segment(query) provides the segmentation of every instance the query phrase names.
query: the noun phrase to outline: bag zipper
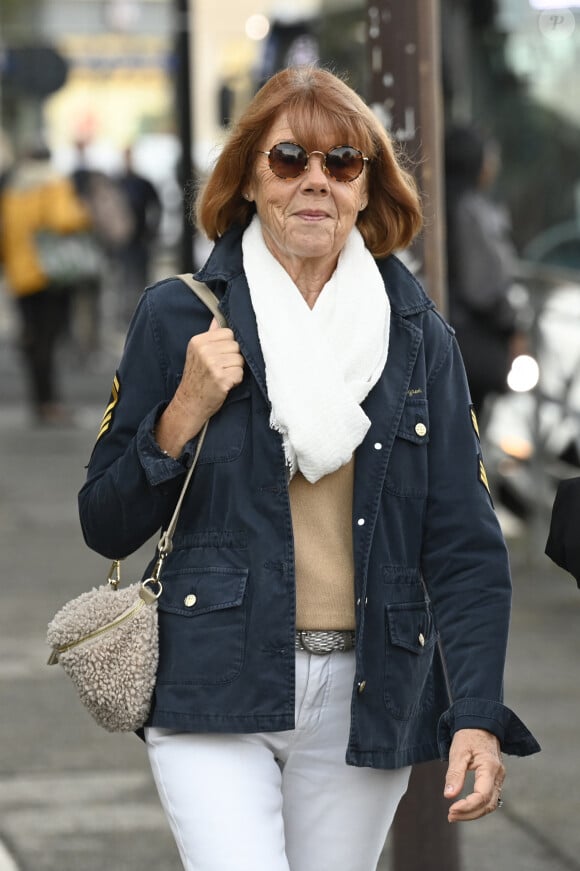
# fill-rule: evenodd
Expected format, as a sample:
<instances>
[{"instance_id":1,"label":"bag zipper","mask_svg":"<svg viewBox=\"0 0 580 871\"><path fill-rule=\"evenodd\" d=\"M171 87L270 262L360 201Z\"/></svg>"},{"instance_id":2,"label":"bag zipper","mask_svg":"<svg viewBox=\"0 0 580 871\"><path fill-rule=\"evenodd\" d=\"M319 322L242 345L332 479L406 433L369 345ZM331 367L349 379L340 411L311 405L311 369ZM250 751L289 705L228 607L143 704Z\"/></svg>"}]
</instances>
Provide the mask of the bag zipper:
<instances>
[{"instance_id":1,"label":"bag zipper","mask_svg":"<svg viewBox=\"0 0 580 871\"><path fill-rule=\"evenodd\" d=\"M48 665L58 664L59 660L59 655L96 638L108 631L120 625L131 618L148 603L140 597L139 601L112 621L77 640L61 646L54 648L48 660Z\"/></svg>"}]
</instances>

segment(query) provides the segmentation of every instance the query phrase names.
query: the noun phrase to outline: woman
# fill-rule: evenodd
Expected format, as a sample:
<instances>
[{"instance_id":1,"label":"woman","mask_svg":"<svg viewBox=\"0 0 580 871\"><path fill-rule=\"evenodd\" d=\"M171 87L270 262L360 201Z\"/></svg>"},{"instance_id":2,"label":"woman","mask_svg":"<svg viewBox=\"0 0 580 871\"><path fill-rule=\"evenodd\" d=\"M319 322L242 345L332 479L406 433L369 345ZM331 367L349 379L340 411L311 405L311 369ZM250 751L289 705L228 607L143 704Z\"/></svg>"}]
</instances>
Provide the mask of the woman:
<instances>
[{"instance_id":1,"label":"woman","mask_svg":"<svg viewBox=\"0 0 580 871\"><path fill-rule=\"evenodd\" d=\"M374 870L413 763L450 755L446 790L450 821L474 819L497 807L504 775L499 749L524 756L540 748L501 698L511 585L505 549L488 493L462 365L452 334L416 282L391 252L410 243L421 223L418 199L410 178L397 163L389 137L357 95L332 74L315 68L286 69L265 83L233 131L198 201L198 223L216 245L199 276L219 297L230 328L219 328L185 285L172 278L146 291L130 329L113 399L79 499L84 533L90 546L109 556L131 553L168 521L204 420L212 418L165 572L160 607L160 663L154 700L145 732L153 772L186 869L254 871ZM467 769L476 771L473 793L459 799Z\"/></svg>"}]
</instances>

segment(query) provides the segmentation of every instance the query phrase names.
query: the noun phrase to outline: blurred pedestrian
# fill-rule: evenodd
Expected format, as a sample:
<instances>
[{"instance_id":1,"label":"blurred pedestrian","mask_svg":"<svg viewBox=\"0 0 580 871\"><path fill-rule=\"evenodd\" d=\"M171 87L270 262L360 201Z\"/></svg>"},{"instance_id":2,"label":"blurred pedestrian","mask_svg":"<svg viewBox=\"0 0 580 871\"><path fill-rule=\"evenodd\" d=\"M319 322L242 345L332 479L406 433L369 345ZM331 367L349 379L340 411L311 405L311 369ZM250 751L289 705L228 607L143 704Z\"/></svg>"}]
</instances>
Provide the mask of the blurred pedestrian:
<instances>
[{"instance_id":1,"label":"blurred pedestrian","mask_svg":"<svg viewBox=\"0 0 580 871\"><path fill-rule=\"evenodd\" d=\"M449 319L455 329L465 364L473 404L477 414L481 413L486 397L492 394L503 394L507 389L507 377L513 357L525 350L526 342L518 329L516 312L509 299L509 290L513 283L516 254L511 238L510 221L506 207L495 202L489 194L499 169L499 149L494 141L486 138L473 126L455 126L449 130L445 142L445 158Z\"/></svg>"},{"instance_id":2,"label":"blurred pedestrian","mask_svg":"<svg viewBox=\"0 0 580 871\"><path fill-rule=\"evenodd\" d=\"M63 260L61 242L71 241L77 232L90 228L90 216L78 198L70 180L58 174L51 165L50 153L43 145L24 150L6 179L0 197L0 249L8 289L14 298L20 321L20 346L27 374L30 403L36 420L40 423L55 424L70 422L70 414L62 403L56 368L56 356L58 343L65 333L69 318L71 298L75 290L76 279ZM75 251L83 260L84 252L81 241ZM71 276L69 281L64 273Z\"/></svg>"},{"instance_id":3,"label":"blurred pedestrian","mask_svg":"<svg viewBox=\"0 0 580 871\"><path fill-rule=\"evenodd\" d=\"M129 146L124 153L124 172L118 177L117 182L128 203L133 219L133 228L131 233L122 245L118 248L117 255L120 266L120 287L122 316L128 323L143 289L148 286L151 280L151 266L155 243L159 232L161 217L161 202L158 192L151 181L136 172L133 162L133 150Z\"/></svg>"},{"instance_id":4,"label":"blurred pedestrian","mask_svg":"<svg viewBox=\"0 0 580 871\"><path fill-rule=\"evenodd\" d=\"M510 578L505 545L490 500L463 367L452 332L393 251L409 245L422 223L414 182L397 162L390 136L355 92L328 71L308 67L284 69L259 91L233 130L197 202L198 225L216 245L198 276L219 296L228 327L221 328L183 282L170 278L146 290L133 319L113 392L79 498L82 525L87 544L108 556L128 555L168 522L203 424L212 418L166 563L159 602L160 656L155 693L144 735L159 792L187 871L374 871L413 763L450 757L445 789L451 823L481 817L499 807L504 773L500 750L524 756L540 749L532 735L501 700L510 606ZM468 770L476 774L471 791L460 799Z\"/></svg>"},{"instance_id":5,"label":"blurred pedestrian","mask_svg":"<svg viewBox=\"0 0 580 871\"><path fill-rule=\"evenodd\" d=\"M120 253L128 243L134 232L135 221L128 199L112 176L91 164L88 142L79 139L75 144L76 162L71 177L78 195L90 213L92 230L103 255L103 268L99 276L79 288L75 300L75 338L83 361L94 359L101 349L103 312L105 306L104 291L110 289L110 299L114 302L110 307L116 311L118 304L118 292L114 275Z\"/></svg>"}]
</instances>

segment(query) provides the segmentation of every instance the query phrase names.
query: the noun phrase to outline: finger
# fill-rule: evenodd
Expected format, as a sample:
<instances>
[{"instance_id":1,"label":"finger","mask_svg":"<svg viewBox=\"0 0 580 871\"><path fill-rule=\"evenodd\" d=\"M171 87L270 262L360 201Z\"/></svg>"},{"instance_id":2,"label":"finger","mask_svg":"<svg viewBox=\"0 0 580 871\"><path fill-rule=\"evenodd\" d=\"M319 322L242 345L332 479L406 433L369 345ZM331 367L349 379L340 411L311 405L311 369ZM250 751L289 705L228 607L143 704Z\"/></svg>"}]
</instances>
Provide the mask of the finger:
<instances>
[{"instance_id":1,"label":"finger","mask_svg":"<svg viewBox=\"0 0 580 871\"><path fill-rule=\"evenodd\" d=\"M229 341L233 343L237 346L233 331L228 326L220 326L215 317L210 324L207 334L199 334L200 336L211 335L212 341Z\"/></svg>"},{"instance_id":2,"label":"finger","mask_svg":"<svg viewBox=\"0 0 580 871\"><path fill-rule=\"evenodd\" d=\"M479 793L474 792L455 803L449 808L448 817L449 822L462 822L477 819L496 810L500 805L500 797L495 790L493 796L489 798Z\"/></svg>"},{"instance_id":3,"label":"finger","mask_svg":"<svg viewBox=\"0 0 580 871\"><path fill-rule=\"evenodd\" d=\"M477 819L488 813L493 809L489 801L479 793L474 792L451 805L448 812L448 819L450 823L459 822Z\"/></svg>"},{"instance_id":4,"label":"finger","mask_svg":"<svg viewBox=\"0 0 580 871\"><path fill-rule=\"evenodd\" d=\"M243 369L244 364L244 360L241 354L237 353L223 354L220 359L220 363L223 368L238 368Z\"/></svg>"},{"instance_id":5,"label":"finger","mask_svg":"<svg viewBox=\"0 0 580 871\"><path fill-rule=\"evenodd\" d=\"M227 376L229 380L229 389L241 383L243 379L243 367L232 367L227 369Z\"/></svg>"},{"instance_id":6,"label":"finger","mask_svg":"<svg viewBox=\"0 0 580 871\"><path fill-rule=\"evenodd\" d=\"M469 759L469 755L454 751L453 744L450 751L448 768L446 773L444 795L448 798L452 798L459 795L464 786Z\"/></svg>"},{"instance_id":7,"label":"finger","mask_svg":"<svg viewBox=\"0 0 580 871\"><path fill-rule=\"evenodd\" d=\"M450 806L448 816L450 822L462 821L476 819L497 809L500 803L501 793L501 787L504 777L503 768L495 778L488 772L476 775L473 792Z\"/></svg>"}]
</instances>

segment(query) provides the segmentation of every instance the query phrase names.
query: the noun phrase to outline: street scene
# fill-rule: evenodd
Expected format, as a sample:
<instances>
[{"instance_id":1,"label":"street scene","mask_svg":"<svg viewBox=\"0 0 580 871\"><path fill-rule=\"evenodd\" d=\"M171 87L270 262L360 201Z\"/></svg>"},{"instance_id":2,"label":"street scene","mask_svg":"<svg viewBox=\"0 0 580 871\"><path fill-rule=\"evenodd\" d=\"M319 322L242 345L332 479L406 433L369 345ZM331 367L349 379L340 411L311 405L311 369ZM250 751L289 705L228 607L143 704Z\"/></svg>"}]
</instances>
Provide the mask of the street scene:
<instances>
[{"instance_id":1,"label":"street scene","mask_svg":"<svg viewBox=\"0 0 580 871\"><path fill-rule=\"evenodd\" d=\"M218 160L231 128L272 77L292 67L329 69L361 96L393 141L401 179L412 176L401 213L411 213L415 183L422 199L423 228L404 250L391 249L416 278L453 329L469 381L471 423L482 455L458 486L488 490L507 544L513 591L503 696L542 747L527 758L503 754L507 777L494 805L479 821L448 823L444 761L416 764L382 851L377 871L580 871L580 766L577 749L580 689L575 666L580 657L580 592L574 578L544 554L558 482L580 476L580 112L579 108L580 4L559 8L540 0L414 0L403 5L389 0L301 0L296 3L188 0L0 0L0 563L3 575L0 614L0 871L177 871L184 867L156 788L144 744L135 734L108 734L93 721L61 667L48 665L47 624L65 602L106 581L110 564L83 540L77 499L96 445L112 429L121 444L131 423L117 420L119 366L130 324L138 341L157 342L165 327L163 305L150 328L132 319L144 288L173 275L197 271L232 228L206 218L224 188L233 184L236 221L268 224L261 185L287 207L293 189L333 200L364 227L375 165L358 142L301 140L277 117L275 142L254 146L248 161L263 161L264 174L232 180ZM418 481L425 424L416 417L402 437L400 476ZM158 532L121 563L122 586L139 580L157 545ZM122 378L154 391L146 343L140 357L127 358ZM250 394L233 381L224 407L233 433ZM474 564L485 600L490 540L473 538ZM391 497L411 488L383 520L408 510L417 495L407 480L389 485ZM192 221L192 206L206 178L214 179L213 198L206 194L197 228ZM169 436L156 427L157 448L166 464L179 457ZM431 420L456 420L458 392L444 408L431 406ZM103 499L101 523L116 535L115 501ZM402 642L419 662L427 631L421 622L417 641ZM185 348L191 332L181 313L171 324ZM263 475L262 448L253 448L251 482ZM413 414L424 405L421 387L406 391ZM487 666L467 647L470 668L485 677ZM207 487L214 508L225 490L220 479ZM352 838L363 840L362 818L352 817ZM313 235L322 213L311 210L305 218ZM185 376L183 364L166 376L177 385ZM255 282L270 287L270 273L256 269ZM463 516L441 544L451 549ZM399 313L391 302L391 346ZM354 539L367 528L364 514L356 522ZM285 268L282 244L270 252ZM274 499L280 488L266 485L259 490ZM373 458L383 450L382 438L372 441ZM365 330L380 320L370 307ZM305 509L290 490L292 512ZM27 221L36 228L21 245ZM229 602L215 607L227 621ZM199 796L215 785L199 781ZM250 280L257 320L260 303ZM226 819L221 840L231 840ZM467 670L455 660L454 675ZM466 613L455 610L458 628Z\"/></svg>"},{"instance_id":2,"label":"street scene","mask_svg":"<svg viewBox=\"0 0 580 871\"><path fill-rule=\"evenodd\" d=\"M31 427L21 397L23 387L11 338L10 320L3 306L1 369L1 405L0 548L3 570L3 603L0 613L0 737L0 871L136 871L148 868L175 871L182 867L159 803L142 744L135 736L109 735L92 722L60 668L47 666L46 625L57 609L72 596L103 582L110 564L84 546L78 520L76 497L109 391L111 374L117 364L112 350L108 358L110 371L80 372L64 360L66 392L75 407L76 427L50 430ZM458 832L462 871L575 871L579 869L580 839L575 810L580 804L576 741L580 694L574 665L580 653L578 590L572 578L553 567L540 551L546 529L537 531L542 540L525 535L509 540L514 573L514 603L505 695L538 736L543 752L529 761L506 757L505 807L485 820L461 825ZM128 583L138 577L152 550L147 547L127 560L122 572ZM387 848L379 871L392 871Z\"/></svg>"}]
</instances>

